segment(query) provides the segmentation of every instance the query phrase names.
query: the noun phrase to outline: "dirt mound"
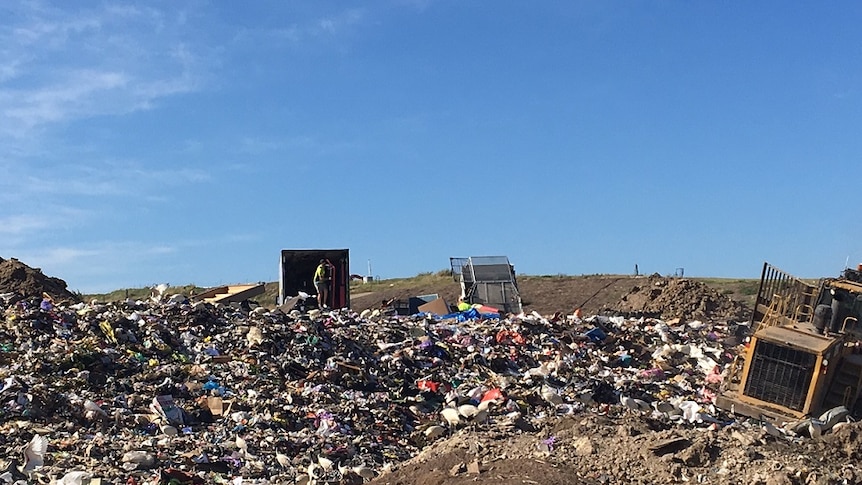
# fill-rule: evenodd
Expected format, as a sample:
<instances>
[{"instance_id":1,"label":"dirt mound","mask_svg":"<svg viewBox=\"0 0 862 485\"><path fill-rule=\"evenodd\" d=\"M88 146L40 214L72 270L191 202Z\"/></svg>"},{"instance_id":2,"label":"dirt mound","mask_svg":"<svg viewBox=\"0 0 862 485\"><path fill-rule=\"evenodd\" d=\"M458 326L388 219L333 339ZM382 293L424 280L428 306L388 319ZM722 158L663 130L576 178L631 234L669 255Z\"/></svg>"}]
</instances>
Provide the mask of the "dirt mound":
<instances>
[{"instance_id":1,"label":"dirt mound","mask_svg":"<svg viewBox=\"0 0 862 485\"><path fill-rule=\"evenodd\" d=\"M559 418L541 431L520 433L504 430L470 431L464 430L447 440L436 443L411 460L371 482L375 485L399 485L414 484L431 485L481 483L510 484L594 484L712 483L768 485L822 483L860 483L862 472L851 464L859 455L854 446L858 446L859 423L850 424L829 438L796 442L768 435L760 426L736 423L717 430L698 425L682 426L668 423L650 416L584 414Z\"/></svg>"},{"instance_id":2,"label":"dirt mound","mask_svg":"<svg viewBox=\"0 0 862 485\"><path fill-rule=\"evenodd\" d=\"M610 310L626 316L648 316L667 320L677 318L684 320L703 319L717 319L743 321L750 317L750 311L746 306L703 283L688 279L678 278L668 278L655 275L635 287L616 304Z\"/></svg>"},{"instance_id":3,"label":"dirt mound","mask_svg":"<svg viewBox=\"0 0 862 485\"><path fill-rule=\"evenodd\" d=\"M40 297L45 293L49 295L56 301L65 300L78 301L79 297L68 290L66 282L61 279L44 275L39 268L33 268L14 258L6 259L0 258L0 293L14 293L13 298L27 298Z\"/></svg>"}]
</instances>

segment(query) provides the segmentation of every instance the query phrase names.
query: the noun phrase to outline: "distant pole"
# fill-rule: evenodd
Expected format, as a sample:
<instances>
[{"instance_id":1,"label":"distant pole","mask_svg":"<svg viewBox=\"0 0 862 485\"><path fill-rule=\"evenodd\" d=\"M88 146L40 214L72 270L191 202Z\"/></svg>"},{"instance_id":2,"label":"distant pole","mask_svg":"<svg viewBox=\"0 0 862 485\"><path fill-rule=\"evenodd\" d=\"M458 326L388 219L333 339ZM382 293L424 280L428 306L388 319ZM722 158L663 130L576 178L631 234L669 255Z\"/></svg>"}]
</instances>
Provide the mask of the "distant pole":
<instances>
[{"instance_id":1,"label":"distant pole","mask_svg":"<svg viewBox=\"0 0 862 485\"><path fill-rule=\"evenodd\" d=\"M638 264L635 264L634 267L634 276L638 276L639 274Z\"/></svg>"},{"instance_id":2,"label":"distant pole","mask_svg":"<svg viewBox=\"0 0 862 485\"><path fill-rule=\"evenodd\" d=\"M367 264L368 262L368 266L367 275L370 276L372 275L372 271L371 260L369 257Z\"/></svg>"}]
</instances>

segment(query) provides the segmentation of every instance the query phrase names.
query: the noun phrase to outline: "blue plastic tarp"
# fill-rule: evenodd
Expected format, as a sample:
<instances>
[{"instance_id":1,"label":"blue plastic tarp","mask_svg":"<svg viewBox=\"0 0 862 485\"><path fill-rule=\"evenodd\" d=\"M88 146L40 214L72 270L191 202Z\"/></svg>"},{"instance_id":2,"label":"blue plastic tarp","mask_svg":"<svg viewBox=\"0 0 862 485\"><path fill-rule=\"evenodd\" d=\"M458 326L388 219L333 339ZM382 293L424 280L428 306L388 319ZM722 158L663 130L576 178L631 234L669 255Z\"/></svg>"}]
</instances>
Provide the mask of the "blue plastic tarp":
<instances>
[{"instance_id":1,"label":"blue plastic tarp","mask_svg":"<svg viewBox=\"0 0 862 485\"><path fill-rule=\"evenodd\" d=\"M442 319L449 319L453 318L460 322L477 319L496 319L501 316L497 313L480 313L475 307L470 309L462 312L458 312L452 313L445 315L439 317Z\"/></svg>"}]
</instances>

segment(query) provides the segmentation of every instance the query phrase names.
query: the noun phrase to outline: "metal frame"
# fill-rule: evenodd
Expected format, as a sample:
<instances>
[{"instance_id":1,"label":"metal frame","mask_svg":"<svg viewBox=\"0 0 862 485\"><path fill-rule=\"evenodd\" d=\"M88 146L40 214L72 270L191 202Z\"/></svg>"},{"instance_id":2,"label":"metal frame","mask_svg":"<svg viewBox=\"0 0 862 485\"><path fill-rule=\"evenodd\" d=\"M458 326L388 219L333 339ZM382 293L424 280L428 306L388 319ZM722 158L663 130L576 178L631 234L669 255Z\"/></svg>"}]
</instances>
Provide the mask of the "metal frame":
<instances>
[{"instance_id":1,"label":"metal frame","mask_svg":"<svg viewBox=\"0 0 862 485\"><path fill-rule=\"evenodd\" d=\"M768 316L779 321L772 323L781 324L795 320L790 319L794 317L806 317L806 324L813 316L813 311L809 310L816 305L818 287L807 283L765 262L763 268L760 284L751 319L751 333L756 332L764 318ZM777 298L782 301L780 305L775 305L773 300ZM780 313L776 315L769 315L774 311L780 307Z\"/></svg>"},{"instance_id":2,"label":"metal frame","mask_svg":"<svg viewBox=\"0 0 862 485\"><path fill-rule=\"evenodd\" d=\"M461 284L462 290L461 296L470 304L481 304L491 306L508 313L519 313L523 311L520 294L517 284L514 268L506 256L476 256L465 258L450 258L450 265L452 270L453 278ZM482 268L493 268L489 271L482 271Z\"/></svg>"}]
</instances>

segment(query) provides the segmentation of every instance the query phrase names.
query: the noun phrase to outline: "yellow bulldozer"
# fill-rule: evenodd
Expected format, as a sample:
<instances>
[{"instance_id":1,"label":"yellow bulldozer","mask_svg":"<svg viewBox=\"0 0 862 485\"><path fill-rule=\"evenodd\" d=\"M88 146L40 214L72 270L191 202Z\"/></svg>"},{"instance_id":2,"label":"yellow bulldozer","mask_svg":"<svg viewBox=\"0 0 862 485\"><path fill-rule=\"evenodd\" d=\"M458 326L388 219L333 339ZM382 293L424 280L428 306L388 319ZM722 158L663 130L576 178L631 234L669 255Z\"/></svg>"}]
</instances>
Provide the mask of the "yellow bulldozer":
<instances>
[{"instance_id":1,"label":"yellow bulldozer","mask_svg":"<svg viewBox=\"0 0 862 485\"><path fill-rule=\"evenodd\" d=\"M758 418L799 419L841 406L857 417L862 411L860 392L862 383L862 267L845 269L839 278L823 278L815 284L795 277L765 262L745 348L732 366L723 391L716 397L716 405L725 410Z\"/></svg>"}]
</instances>

